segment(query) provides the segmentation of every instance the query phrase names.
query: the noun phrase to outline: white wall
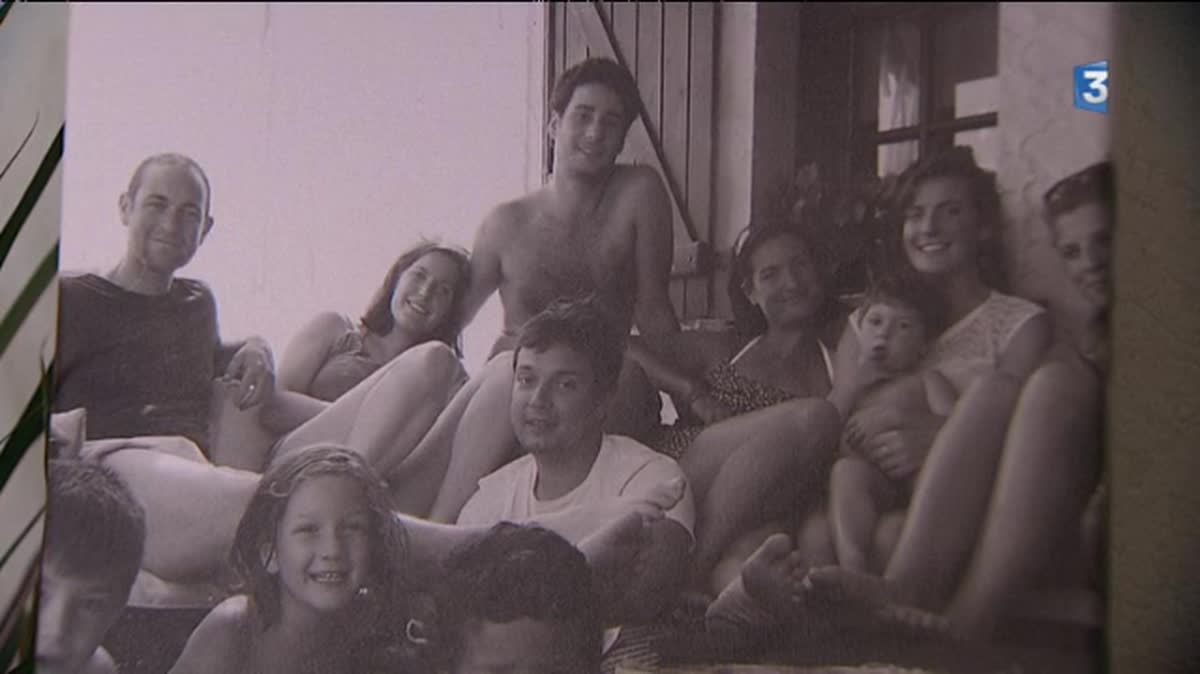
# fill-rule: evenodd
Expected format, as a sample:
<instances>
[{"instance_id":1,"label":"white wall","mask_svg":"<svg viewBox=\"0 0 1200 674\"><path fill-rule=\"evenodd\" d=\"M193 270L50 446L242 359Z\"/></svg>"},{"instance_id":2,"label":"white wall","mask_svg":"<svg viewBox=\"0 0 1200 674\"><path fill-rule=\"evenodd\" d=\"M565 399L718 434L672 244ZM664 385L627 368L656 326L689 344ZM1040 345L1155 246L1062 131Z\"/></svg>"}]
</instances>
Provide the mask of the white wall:
<instances>
[{"instance_id":1,"label":"white wall","mask_svg":"<svg viewBox=\"0 0 1200 674\"><path fill-rule=\"evenodd\" d=\"M1115 6L1111 3L1001 3L999 11L999 72L1001 95L998 113L1002 131L999 152L999 177L1005 209L1010 221L1008 236L1013 284L1018 293L1050 302L1057 312L1071 312L1074 295L1051 244L1049 231L1042 217L1041 199L1045 191L1061 178L1104 158L1111 148L1110 116L1073 108L1073 67L1094 61L1115 58Z\"/></svg>"},{"instance_id":2,"label":"white wall","mask_svg":"<svg viewBox=\"0 0 1200 674\"><path fill-rule=\"evenodd\" d=\"M317 311L335 309L357 316L395 257L424 234L467 245L487 209L538 184L544 37L542 7L522 4L307 4L115 5L72 3L71 12L61 267L66 270L109 268L120 257L124 234L117 216L117 199L140 158L169 149L192 155L206 168L212 181L216 227L184 274L208 280L218 296L223 337L264 334L280 353L293 332ZM468 367L477 367L499 327L499 307L495 297L467 332Z\"/></svg>"}]
</instances>

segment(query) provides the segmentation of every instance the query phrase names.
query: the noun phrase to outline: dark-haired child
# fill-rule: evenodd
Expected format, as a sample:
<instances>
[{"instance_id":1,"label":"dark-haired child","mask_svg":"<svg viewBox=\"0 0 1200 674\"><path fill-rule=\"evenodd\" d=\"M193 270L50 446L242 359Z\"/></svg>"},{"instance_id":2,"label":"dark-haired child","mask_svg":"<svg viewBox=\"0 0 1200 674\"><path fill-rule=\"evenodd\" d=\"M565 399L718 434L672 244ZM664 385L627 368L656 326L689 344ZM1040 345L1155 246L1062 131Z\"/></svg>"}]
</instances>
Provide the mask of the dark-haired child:
<instances>
[{"instance_id":1,"label":"dark-haired child","mask_svg":"<svg viewBox=\"0 0 1200 674\"><path fill-rule=\"evenodd\" d=\"M859 310L851 318L865 364L857 370L854 381L836 382L830 398L845 420L851 412L872 407L886 407L899 412L948 414L957 396L952 384L937 371L918 369L933 335L937 334L942 312L930 293L915 282L893 277L876 282ZM865 446L857 452L843 439L841 455L833 467L830 485L830 519L838 562L843 567L862 572L869 571L870 555L880 514L902 507L911 492L912 482L919 468L888 452L886 447Z\"/></svg>"},{"instance_id":2,"label":"dark-haired child","mask_svg":"<svg viewBox=\"0 0 1200 674\"><path fill-rule=\"evenodd\" d=\"M439 604L448 671L452 674L468 674L487 672L536 672L540 674L588 674L600 671L602 629L588 561L582 552L559 535L535 525L522 525L503 522L494 526L484 537L456 551L447 562L443 597Z\"/></svg>"},{"instance_id":3,"label":"dark-haired child","mask_svg":"<svg viewBox=\"0 0 1200 674\"><path fill-rule=\"evenodd\" d=\"M141 563L146 530L144 510L122 483L109 469L75 460L51 460L48 465L48 497L39 601L36 662L38 672L46 674L116 674L115 662L100 644L127 602Z\"/></svg>"}]
</instances>

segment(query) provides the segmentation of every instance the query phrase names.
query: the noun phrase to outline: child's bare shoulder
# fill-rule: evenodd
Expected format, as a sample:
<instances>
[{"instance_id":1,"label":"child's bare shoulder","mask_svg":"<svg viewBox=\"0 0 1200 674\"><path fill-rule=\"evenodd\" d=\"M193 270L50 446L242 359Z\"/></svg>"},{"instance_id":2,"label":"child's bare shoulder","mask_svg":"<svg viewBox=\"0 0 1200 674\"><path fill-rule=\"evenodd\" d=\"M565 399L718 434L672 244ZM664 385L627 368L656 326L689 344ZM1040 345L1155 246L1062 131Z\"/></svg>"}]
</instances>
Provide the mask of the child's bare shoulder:
<instances>
[{"instance_id":1,"label":"child's bare shoulder","mask_svg":"<svg viewBox=\"0 0 1200 674\"><path fill-rule=\"evenodd\" d=\"M171 674L185 674L232 671L243 658L251 637L250 623L251 609L247 596L239 595L227 599L211 610L192 633Z\"/></svg>"}]
</instances>

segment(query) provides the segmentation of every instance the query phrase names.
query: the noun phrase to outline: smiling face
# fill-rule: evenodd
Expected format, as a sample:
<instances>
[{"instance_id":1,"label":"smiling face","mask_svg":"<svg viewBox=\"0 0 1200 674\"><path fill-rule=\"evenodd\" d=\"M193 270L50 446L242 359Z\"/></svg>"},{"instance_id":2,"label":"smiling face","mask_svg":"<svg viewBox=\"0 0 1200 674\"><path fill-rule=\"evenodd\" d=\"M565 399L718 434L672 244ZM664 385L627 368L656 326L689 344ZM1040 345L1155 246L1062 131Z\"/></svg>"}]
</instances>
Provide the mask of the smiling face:
<instances>
[{"instance_id":1,"label":"smiling face","mask_svg":"<svg viewBox=\"0 0 1200 674\"><path fill-rule=\"evenodd\" d=\"M884 371L892 373L904 372L917 365L922 356L927 336L924 322L917 310L898 302L877 301L869 305L860 320L859 329L860 350Z\"/></svg>"},{"instance_id":2,"label":"smiling face","mask_svg":"<svg viewBox=\"0 0 1200 674\"><path fill-rule=\"evenodd\" d=\"M108 570L98 570L93 577L84 577L66 573L54 559L48 558L42 568L38 613L37 650L37 671L49 674L74 674L81 671L97 650L109 628L119 615L128 598L129 588L106 577Z\"/></svg>"},{"instance_id":3,"label":"smiling face","mask_svg":"<svg viewBox=\"0 0 1200 674\"><path fill-rule=\"evenodd\" d=\"M139 183L133 193L124 193L119 200L121 220L128 229L126 258L129 263L158 275L169 276L191 260L212 223L205 211L206 196L204 183L194 170L183 164L155 163L146 167Z\"/></svg>"},{"instance_id":4,"label":"smiling face","mask_svg":"<svg viewBox=\"0 0 1200 674\"><path fill-rule=\"evenodd\" d=\"M609 87L599 83L588 83L576 87L568 104L562 114L553 111L550 122L550 130L554 143L554 158L556 167L563 167L585 174L594 174L607 170L614 164L624 145L626 132L626 112L618 94Z\"/></svg>"},{"instance_id":5,"label":"smiling face","mask_svg":"<svg viewBox=\"0 0 1200 674\"><path fill-rule=\"evenodd\" d=\"M510 421L523 449L535 455L544 452L569 451L599 432L603 422L602 410L607 406L601 395L591 363L585 355L564 344L554 344L542 351L526 348L520 350L517 357L510 409Z\"/></svg>"},{"instance_id":6,"label":"smiling face","mask_svg":"<svg viewBox=\"0 0 1200 674\"><path fill-rule=\"evenodd\" d=\"M779 327L801 325L810 320L820 308L824 298L824 290L818 270L809 250L802 239L794 235L784 234L764 242L750 256L750 273L745 291L749 301L761 310L769 326Z\"/></svg>"},{"instance_id":7,"label":"smiling face","mask_svg":"<svg viewBox=\"0 0 1200 674\"><path fill-rule=\"evenodd\" d=\"M971 198L969 182L962 177L934 177L924 180L915 190L912 201L905 213L903 229L903 241L906 254L914 269L921 273L939 276L956 274L968 270L977 270L980 242L986 234L982 229L978 211Z\"/></svg>"},{"instance_id":8,"label":"smiling face","mask_svg":"<svg viewBox=\"0 0 1200 674\"><path fill-rule=\"evenodd\" d=\"M437 251L432 251L422 256L399 276L392 294L391 311L396 328L420 337L429 337L442 327L450 318L454 308L454 300L461 278L458 264L450 255Z\"/></svg>"},{"instance_id":9,"label":"smiling face","mask_svg":"<svg viewBox=\"0 0 1200 674\"><path fill-rule=\"evenodd\" d=\"M1100 202L1089 202L1058 216L1052 225L1055 236L1055 243L1068 275L1082 299L1093 309L1102 310L1108 306L1110 295L1110 285L1109 272L1111 256L1111 239L1112 211Z\"/></svg>"},{"instance_id":10,"label":"smiling face","mask_svg":"<svg viewBox=\"0 0 1200 674\"><path fill-rule=\"evenodd\" d=\"M276 531L274 553L267 567L269 572L277 574L281 588L282 615L325 614L344 608L366 583L370 572L369 507L362 486L352 478L339 475L323 475L304 480L292 493Z\"/></svg>"}]
</instances>

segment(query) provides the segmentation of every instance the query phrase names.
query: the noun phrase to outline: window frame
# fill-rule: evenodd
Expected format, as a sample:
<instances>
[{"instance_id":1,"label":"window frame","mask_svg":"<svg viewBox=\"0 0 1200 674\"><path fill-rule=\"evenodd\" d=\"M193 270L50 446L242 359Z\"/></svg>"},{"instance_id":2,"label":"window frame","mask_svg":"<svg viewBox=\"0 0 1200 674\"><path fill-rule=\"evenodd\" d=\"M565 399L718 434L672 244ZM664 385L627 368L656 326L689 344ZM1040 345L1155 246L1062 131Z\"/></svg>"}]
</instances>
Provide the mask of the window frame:
<instances>
[{"instance_id":1,"label":"window frame","mask_svg":"<svg viewBox=\"0 0 1200 674\"><path fill-rule=\"evenodd\" d=\"M934 75L937 56L934 41L937 25L948 15L978 7L982 4L996 5L999 12L998 2L904 3L871 2L856 4L851 11L849 88L850 132L850 161L852 173L856 174L869 170L873 175L878 173L878 162L867 162L867 157L877 154L878 147L892 143L917 140L917 159L928 156L934 138L975 130L999 127L998 110L944 120L929 120L937 89ZM858 97L860 58L858 47L863 35L880 26L906 20L916 24L920 35L920 52L919 73L921 85L917 125L882 131L865 132L858 122Z\"/></svg>"}]
</instances>

